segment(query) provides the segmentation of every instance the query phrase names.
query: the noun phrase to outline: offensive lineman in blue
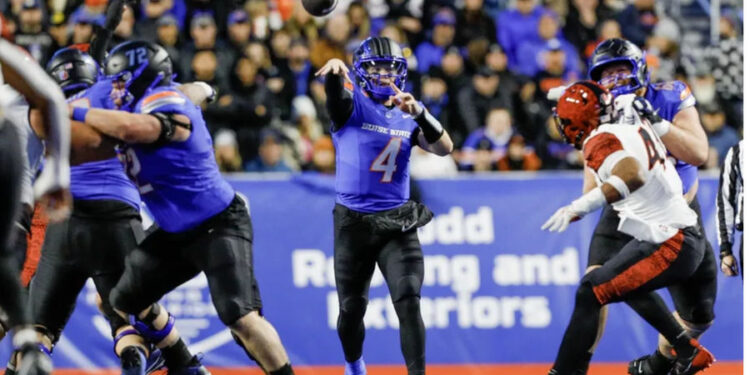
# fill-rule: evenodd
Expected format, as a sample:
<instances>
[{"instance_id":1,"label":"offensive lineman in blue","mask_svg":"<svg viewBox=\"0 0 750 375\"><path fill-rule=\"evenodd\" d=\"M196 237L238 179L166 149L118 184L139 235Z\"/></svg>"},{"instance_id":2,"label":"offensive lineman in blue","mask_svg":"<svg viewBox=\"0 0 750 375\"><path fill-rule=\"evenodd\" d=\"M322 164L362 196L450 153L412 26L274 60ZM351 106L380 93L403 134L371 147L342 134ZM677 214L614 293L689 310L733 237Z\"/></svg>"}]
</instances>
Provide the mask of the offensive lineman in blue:
<instances>
[{"instance_id":1,"label":"offensive lineman in blue","mask_svg":"<svg viewBox=\"0 0 750 375\"><path fill-rule=\"evenodd\" d=\"M75 302L87 279L91 276L102 300L100 308L111 325L115 353L121 358L123 374L138 375L155 370L166 362L170 374L199 374L208 372L180 340L167 347L163 347L164 360L159 352L152 349L129 323L114 311L109 302L110 292L124 271L124 258L144 237L140 219L140 196L134 185L127 177L114 151L114 142L110 139L101 141L110 151L96 154L107 159L75 165L71 169L71 190L74 200L72 216L64 222L49 224L38 268L31 284L29 301L34 323L43 343L46 353L50 354L75 306ZM100 75L99 66L93 58L79 49L87 46L64 48L55 53L48 64L47 71L60 86L68 98L69 105L76 108L113 108L114 104L110 96L112 81L107 79L98 80ZM83 126L74 126L74 144L86 144ZM74 148L74 162L80 159L77 155L86 152L80 148ZM196 102L202 102L206 96L191 95Z\"/></svg>"},{"instance_id":2,"label":"offensive lineman in blue","mask_svg":"<svg viewBox=\"0 0 750 375\"><path fill-rule=\"evenodd\" d=\"M698 188L697 167L705 162L708 156L708 142L695 106L695 100L687 86L679 81L651 83L643 52L631 42L621 39L610 39L600 43L593 53L589 69L589 78L600 83L615 96L633 93L647 100L643 101L636 100L633 105L645 105L644 112L670 153L670 157L682 181L684 197L700 218L700 208L695 197ZM714 318L713 308L717 290L716 278L717 270L712 248L707 241L705 255L696 273L688 282L669 287L675 306L677 319L693 337L697 338L710 327ZM615 210L606 205L590 242L587 272L599 267L608 260L632 238L617 230L619 219ZM675 359L668 341L660 336L658 349L653 353L630 362L628 372L634 375L666 375L672 367ZM652 293L625 301L636 311L651 311L659 299ZM594 176L587 170L584 176L584 192L595 187ZM601 313L599 332L600 336L606 319L606 310ZM582 360L578 368L585 373L590 357ZM702 220L698 220L702 231ZM596 343L589 353L593 353Z\"/></svg>"},{"instance_id":3,"label":"offensive lineman in blue","mask_svg":"<svg viewBox=\"0 0 750 375\"><path fill-rule=\"evenodd\" d=\"M337 59L330 60L315 74L326 78L327 107L333 122L332 131L336 154L336 203L334 211L334 269L339 302L338 332L346 359L345 375L365 375L366 371L362 355L365 330L363 320L367 305L370 281L377 263L385 277L400 324L401 348L409 375L423 375L425 371L425 332L420 310L420 295L423 278L423 257L416 230L431 220L432 214L425 206L409 200L409 158L412 147L417 145L430 152L443 156L452 152L452 141L439 122L410 94L402 91L406 80L406 61L398 44L388 38L377 37L364 40L354 53L353 65L355 84L349 89L344 86L352 83L346 63Z\"/></svg>"},{"instance_id":4,"label":"offensive lineman in blue","mask_svg":"<svg viewBox=\"0 0 750 375\"><path fill-rule=\"evenodd\" d=\"M131 177L158 225L127 258L125 272L109 296L112 306L130 321L138 331L152 342L168 343L174 340L174 318L156 303L163 295L201 272L206 274L213 302L221 321L229 327L235 340L267 372L273 375L289 375L294 373L276 330L261 315L261 299L252 266L252 229L249 215L244 203L220 174L213 155L212 142L199 108L172 86L172 63L166 51L158 45L141 41L132 41L118 45L110 53L105 64L105 73L112 82L112 95L119 110L75 108L72 120L81 121L102 133L125 142L123 150L126 172Z\"/></svg>"}]
</instances>

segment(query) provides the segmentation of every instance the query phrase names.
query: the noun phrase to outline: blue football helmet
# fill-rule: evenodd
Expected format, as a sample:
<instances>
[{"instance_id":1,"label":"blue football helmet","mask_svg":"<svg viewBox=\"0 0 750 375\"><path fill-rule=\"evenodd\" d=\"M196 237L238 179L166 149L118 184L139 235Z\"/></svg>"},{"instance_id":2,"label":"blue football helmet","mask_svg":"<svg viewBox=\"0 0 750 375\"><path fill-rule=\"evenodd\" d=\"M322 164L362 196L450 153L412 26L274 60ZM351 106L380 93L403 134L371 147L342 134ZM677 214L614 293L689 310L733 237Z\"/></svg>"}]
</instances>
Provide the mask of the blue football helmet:
<instances>
[{"instance_id":1,"label":"blue football helmet","mask_svg":"<svg viewBox=\"0 0 750 375\"><path fill-rule=\"evenodd\" d=\"M67 98L93 85L97 80L100 74L100 67L92 57L78 48L71 47L67 47L57 51L51 58L46 67L46 71L55 81L60 86Z\"/></svg>"},{"instance_id":2,"label":"blue football helmet","mask_svg":"<svg viewBox=\"0 0 750 375\"><path fill-rule=\"evenodd\" d=\"M632 93L641 88L645 87L649 84L650 76L645 59L645 53L633 43L623 39L615 38L603 41L596 47L592 55L588 72L589 78L599 83L604 87L608 87L610 92L615 96ZM602 79L601 75L604 68L612 64L623 62L631 64L631 70L630 74L624 75L619 75Z\"/></svg>"},{"instance_id":3,"label":"blue football helmet","mask_svg":"<svg viewBox=\"0 0 750 375\"><path fill-rule=\"evenodd\" d=\"M121 101L120 108L127 108L136 103L150 90L157 87L171 84L173 73L172 61L166 50L157 44L144 41L129 41L120 44L113 48L109 54L104 65L104 74L113 81L113 92Z\"/></svg>"},{"instance_id":4,"label":"blue football helmet","mask_svg":"<svg viewBox=\"0 0 750 375\"><path fill-rule=\"evenodd\" d=\"M396 94L391 86L381 84L381 78L392 77L394 83L399 89L403 90L405 86L407 73L407 63L400 46L394 41L385 37L370 37L362 42L353 54L353 60L354 74L358 85L364 89L370 96L379 100L386 100L391 96ZM381 74L378 71L369 73L367 68L376 67L384 67L391 73Z\"/></svg>"}]
</instances>

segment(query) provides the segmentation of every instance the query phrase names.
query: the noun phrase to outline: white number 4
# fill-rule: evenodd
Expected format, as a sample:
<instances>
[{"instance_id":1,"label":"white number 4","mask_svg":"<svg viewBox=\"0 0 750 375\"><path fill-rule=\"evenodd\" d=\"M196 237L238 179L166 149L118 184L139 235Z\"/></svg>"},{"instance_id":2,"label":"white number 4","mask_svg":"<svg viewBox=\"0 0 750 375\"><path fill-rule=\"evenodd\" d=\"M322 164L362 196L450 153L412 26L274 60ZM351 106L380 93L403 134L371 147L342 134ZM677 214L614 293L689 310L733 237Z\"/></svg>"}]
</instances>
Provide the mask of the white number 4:
<instances>
[{"instance_id":1,"label":"white number 4","mask_svg":"<svg viewBox=\"0 0 750 375\"><path fill-rule=\"evenodd\" d=\"M384 172L380 182L385 183L391 183L394 172L397 170L396 160L397 162L397 156L399 152L402 139L399 137L393 137L370 166L370 170L376 172Z\"/></svg>"}]
</instances>

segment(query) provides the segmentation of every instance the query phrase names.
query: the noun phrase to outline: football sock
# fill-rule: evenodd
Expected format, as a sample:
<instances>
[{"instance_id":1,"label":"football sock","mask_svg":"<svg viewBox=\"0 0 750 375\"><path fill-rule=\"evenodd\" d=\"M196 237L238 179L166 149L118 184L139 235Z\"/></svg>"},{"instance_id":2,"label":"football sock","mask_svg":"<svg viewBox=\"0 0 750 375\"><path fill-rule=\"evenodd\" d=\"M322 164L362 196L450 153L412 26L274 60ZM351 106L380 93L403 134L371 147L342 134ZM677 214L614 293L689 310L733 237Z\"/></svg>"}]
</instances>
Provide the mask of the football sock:
<instances>
[{"instance_id":1,"label":"football sock","mask_svg":"<svg viewBox=\"0 0 750 375\"><path fill-rule=\"evenodd\" d=\"M294 375L293 369L289 363L287 363L279 369L270 372L269 374L272 375Z\"/></svg>"},{"instance_id":2,"label":"football sock","mask_svg":"<svg viewBox=\"0 0 750 375\"><path fill-rule=\"evenodd\" d=\"M189 351L183 340L181 338L171 346L161 349L167 367L171 370L176 370L190 366L193 358L192 354Z\"/></svg>"}]
</instances>

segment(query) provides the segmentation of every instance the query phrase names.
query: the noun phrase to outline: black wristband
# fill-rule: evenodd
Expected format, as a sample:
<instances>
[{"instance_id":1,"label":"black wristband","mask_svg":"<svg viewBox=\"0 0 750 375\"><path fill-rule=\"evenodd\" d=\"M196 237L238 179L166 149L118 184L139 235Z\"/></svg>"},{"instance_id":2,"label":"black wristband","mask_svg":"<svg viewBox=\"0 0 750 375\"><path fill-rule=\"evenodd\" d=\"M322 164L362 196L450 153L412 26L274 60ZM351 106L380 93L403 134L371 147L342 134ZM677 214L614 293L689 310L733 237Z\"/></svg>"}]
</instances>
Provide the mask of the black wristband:
<instances>
[{"instance_id":1,"label":"black wristband","mask_svg":"<svg viewBox=\"0 0 750 375\"><path fill-rule=\"evenodd\" d=\"M441 137L444 131L443 127L437 119L436 119L424 108L420 114L414 118L421 130L424 135L425 139L430 144L437 142Z\"/></svg>"},{"instance_id":2,"label":"black wristband","mask_svg":"<svg viewBox=\"0 0 750 375\"><path fill-rule=\"evenodd\" d=\"M719 256L720 254L720 259L724 257L729 255L733 255L732 246L734 244L727 242L720 244L720 249Z\"/></svg>"},{"instance_id":3,"label":"black wristband","mask_svg":"<svg viewBox=\"0 0 750 375\"><path fill-rule=\"evenodd\" d=\"M176 125L172 122L168 116L162 113L153 113L149 115L152 115L159 120L161 127L161 131L158 139L153 143L158 146L161 146L171 141L171 139L175 132Z\"/></svg>"}]
</instances>

